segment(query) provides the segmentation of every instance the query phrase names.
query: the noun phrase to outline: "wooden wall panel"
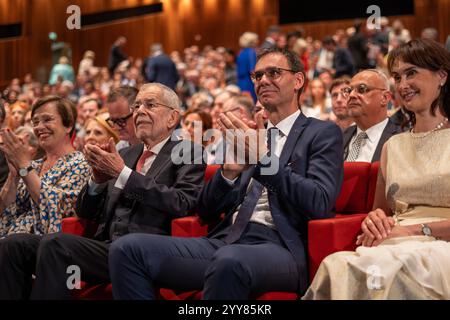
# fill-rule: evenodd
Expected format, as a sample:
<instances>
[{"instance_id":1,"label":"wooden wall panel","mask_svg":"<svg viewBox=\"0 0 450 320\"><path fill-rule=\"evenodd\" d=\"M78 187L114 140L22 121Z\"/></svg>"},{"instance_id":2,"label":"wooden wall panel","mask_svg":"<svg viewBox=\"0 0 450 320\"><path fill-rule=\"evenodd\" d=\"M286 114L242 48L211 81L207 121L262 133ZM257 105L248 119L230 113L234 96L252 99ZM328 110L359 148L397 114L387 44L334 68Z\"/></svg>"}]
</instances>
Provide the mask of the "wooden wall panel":
<instances>
[{"instance_id":1,"label":"wooden wall panel","mask_svg":"<svg viewBox=\"0 0 450 320\"><path fill-rule=\"evenodd\" d=\"M146 16L126 19L102 25L91 26L80 30L67 30L66 25L66 8L71 4L79 5L83 13L93 13L155 3L159 0L0 0L0 23L22 22L24 27L21 39L0 40L0 88L12 77L21 77L30 70L39 80L46 80L51 67L50 41L47 34L51 31L57 31L59 40L70 43L73 53L73 65L77 67L84 51L90 49L97 53L96 65L106 65L110 46L118 36L123 35L129 39L125 52L134 57L145 57L148 53L150 44L154 42L162 42L167 51L181 50L190 45L196 44L202 47L207 44L230 47L239 51L238 38L244 31L253 31L259 34L262 42L267 27L278 22L278 9L277 0L162 0L164 12ZM440 34L440 41L444 42L450 31L450 26L448 22L450 7L450 0L415 0L416 15L399 17L414 36L419 36L423 27L432 26L438 29ZM299 26L303 27L307 34L320 39L340 28L346 28L352 25L352 20L283 25L283 31L290 31Z\"/></svg>"},{"instance_id":2,"label":"wooden wall panel","mask_svg":"<svg viewBox=\"0 0 450 320\"><path fill-rule=\"evenodd\" d=\"M24 8L25 0L0 0L0 24L9 24L16 23L22 21Z\"/></svg>"}]
</instances>

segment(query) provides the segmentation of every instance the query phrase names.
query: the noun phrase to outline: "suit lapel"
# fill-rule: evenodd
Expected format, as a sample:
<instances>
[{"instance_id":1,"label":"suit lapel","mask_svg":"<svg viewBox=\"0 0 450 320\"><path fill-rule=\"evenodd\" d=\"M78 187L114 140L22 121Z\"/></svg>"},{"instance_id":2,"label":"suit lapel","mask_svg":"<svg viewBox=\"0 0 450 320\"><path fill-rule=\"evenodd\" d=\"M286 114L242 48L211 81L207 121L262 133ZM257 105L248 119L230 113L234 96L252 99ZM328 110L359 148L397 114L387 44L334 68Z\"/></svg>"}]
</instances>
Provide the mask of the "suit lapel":
<instances>
[{"instance_id":1,"label":"suit lapel","mask_svg":"<svg viewBox=\"0 0 450 320\"><path fill-rule=\"evenodd\" d=\"M356 133L357 132L357 128L356 125L354 125L345 130L343 135L344 151L344 155L343 160L345 161L346 157L347 158L349 151L349 145L352 138Z\"/></svg>"},{"instance_id":2,"label":"suit lapel","mask_svg":"<svg viewBox=\"0 0 450 320\"><path fill-rule=\"evenodd\" d=\"M130 149L123 157L126 166L132 169L135 169L137 163L143 151L143 144L138 144ZM115 180L109 184L109 200L107 204L106 212L108 216L112 216L116 204L120 197L122 190L114 187L116 180Z\"/></svg>"},{"instance_id":3,"label":"suit lapel","mask_svg":"<svg viewBox=\"0 0 450 320\"><path fill-rule=\"evenodd\" d=\"M286 164L291 156L296 145L297 141L304 130L311 120L307 119L305 115L301 113L297 118L293 125L291 130L288 136L280 156L280 161L279 165L281 166Z\"/></svg>"},{"instance_id":4,"label":"suit lapel","mask_svg":"<svg viewBox=\"0 0 450 320\"><path fill-rule=\"evenodd\" d=\"M167 163L171 161L171 153L173 148L178 142L179 141L174 141L168 140L164 145L156 157L153 163L148 171L147 170L146 176L155 179L160 172L161 172L162 168L164 168Z\"/></svg>"},{"instance_id":5,"label":"suit lapel","mask_svg":"<svg viewBox=\"0 0 450 320\"><path fill-rule=\"evenodd\" d=\"M372 163L376 159L380 159L381 155L382 148L386 141L393 135L400 132L398 126L397 126L389 119L387 124L383 131L372 159Z\"/></svg>"}]
</instances>

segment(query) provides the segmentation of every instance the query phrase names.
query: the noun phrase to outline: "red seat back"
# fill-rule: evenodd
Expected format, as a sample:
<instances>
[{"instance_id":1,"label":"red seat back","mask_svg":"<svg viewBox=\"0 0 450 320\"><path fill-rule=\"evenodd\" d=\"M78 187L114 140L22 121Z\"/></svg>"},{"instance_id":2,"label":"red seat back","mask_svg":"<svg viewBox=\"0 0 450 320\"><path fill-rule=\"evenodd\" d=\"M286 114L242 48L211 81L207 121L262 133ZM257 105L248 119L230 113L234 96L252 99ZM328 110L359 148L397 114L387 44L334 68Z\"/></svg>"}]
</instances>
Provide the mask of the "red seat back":
<instances>
[{"instance_id":1,"label":"red seat back","mask_svg":"<svg viewBox=\"0 0 450 320\"><path fill-rule=\"evenodd\" d=\"M371 167L370 174L369 184L368 189L367 204L366 211L368 212L372 211L373 204L374 200L377 182L378 173L380 165L380 162L374 162Z\"/></svg>"},{"instance_id":2,"label":"red seat back","mask_svg":"<svg viewBox=\"0 0 450 320\"><path fill-rule=\"evenodd\" d=\"M371 163L361 162L344 162L344 178L340 194L335 205L335 211L338 213L359 213L366 212L367 208L367 199L371 170Z\"/></svg>"},{"instance_id":3,"label":"red seat back","mask_svg":"<svg viewBox=\"0 0 450 320\"><path fill-rule=\"evenodd\" d=\"M219 165L207 165L205 172L204 181L207 182L213 177L216 172L221 166Z\"/></svg>"}]
</instances>

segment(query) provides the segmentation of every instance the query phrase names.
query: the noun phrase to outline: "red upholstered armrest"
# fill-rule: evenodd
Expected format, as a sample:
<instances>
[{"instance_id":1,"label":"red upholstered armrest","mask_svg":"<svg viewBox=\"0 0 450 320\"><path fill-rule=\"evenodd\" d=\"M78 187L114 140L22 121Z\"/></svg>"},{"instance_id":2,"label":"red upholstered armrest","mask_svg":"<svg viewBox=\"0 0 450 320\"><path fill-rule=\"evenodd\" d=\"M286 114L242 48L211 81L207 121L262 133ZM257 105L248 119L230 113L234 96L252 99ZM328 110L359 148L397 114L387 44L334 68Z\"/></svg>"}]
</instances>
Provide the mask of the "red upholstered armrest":
<instances>
[{"instance_id":1,"label":"red upholstered armrest","mask_svg":"<svg viewBox=\"0 0 450 320\"><path fill-rule=\"evenodd\" d=\"M97 223L91 220L83 219L76 217L71 217L69 218L64 218L62 221L62 232L86 237L93 237L97 229Z\"/></svg>"},{"instance_id":2,"label":"red upholstered armrest","mask_svg":"<svg viewBox=\"0 0 450 320\"><path fill-rule=\"evenodd\" d=\"M308 242L310 280L312 280L322 260L327 256L338 251L353 251L356 247L356 237L361 233L360 229L361 223L366 214L341 215L337 214L335 218L328 219L314 220L309 222L308 231Z\"/></svg>"},{"instance_id":3,"label":"red upholstered armrest","mask_svg":"<svg viewBox=\"0 0 450 320\"><path fill-rule=\"evenodd\" d=\"M201 222L200 218L197 216L189 216L187 217L179 218L172 220L172 236L181 237L197 237L206 236L208 232L208 225Z\"/></svg>"}]
</instances>

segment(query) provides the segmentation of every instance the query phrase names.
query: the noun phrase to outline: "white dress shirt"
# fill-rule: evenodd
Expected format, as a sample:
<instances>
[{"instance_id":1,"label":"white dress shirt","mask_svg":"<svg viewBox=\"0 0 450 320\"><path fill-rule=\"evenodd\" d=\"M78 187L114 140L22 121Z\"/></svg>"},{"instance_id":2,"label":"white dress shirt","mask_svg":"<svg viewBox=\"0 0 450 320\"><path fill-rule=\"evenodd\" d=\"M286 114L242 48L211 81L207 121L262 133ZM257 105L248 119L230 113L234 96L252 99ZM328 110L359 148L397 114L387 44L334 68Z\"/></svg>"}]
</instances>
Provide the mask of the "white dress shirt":
<instances>
[{"instance_id":1,"label":"white dress shirt","mask_svg":"<svg viewBox=\"0 0 450 320\"><path fill-rule=\"evenodd\" d=\"M267 188L263 188L262 194L257 203L253 213L249 221L265 225L273 229L276 229L270 210ZM291 130L294 123L300 114L300 110L298 110L286 118L279 122L276 126L279 130L279 134L275 138L274 146L275 146L273 153L279 158L286 142L288 136ZM233 224L240 208L240 204L233 215ZM269 120L268 122L267 129L275 127ZM232 180L234 181L224 178L228 183L232 184L238 179ZM249 188L253 182L253 177L249 184Z\"/></svg>"},{"instance_id":2,"label":"white dress shirt","mask_svg":"<svg viewBox=\"0 0 450 320\"><path fill-rule=\"evenodd\" d=\"M360 162L371 162L377 147L382 134L384 130L388 123L389 119L387 118L379 123L371 127L365 131L368 137L368 138L363 140L359 154L355 161ZM352 147L353 142L355 141L356 137L359 133L363 131L358 126L356 133L352 138L348 148L349 150L348 155Z\"/></svg>"},{"instance_id":3,"label":"white dress shirt","mask_svg":"<svg viewBox=\"0 0 450 320\"><path fill-rule=\"evenodd\" d=\"M151 148L150 150L153 154L145 160L142 170L144 176L148 171L152 165L160 151L170 138L170 136L165 139ZM123 190L133 170L125 165L121 172L114 185L117 188ZM93 196L98 194L102 192L106 187L107 183L98 184L93 181L91 176L88 183L88 194ZM144 149L148 151L147 146L144 146Z\"/></svg>"}]
</instances>

